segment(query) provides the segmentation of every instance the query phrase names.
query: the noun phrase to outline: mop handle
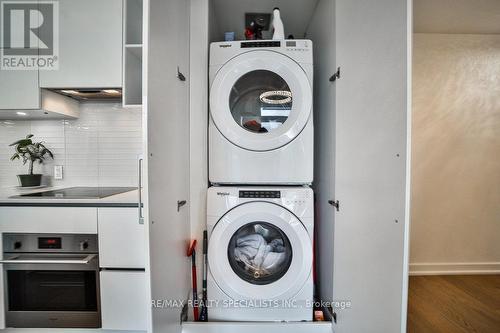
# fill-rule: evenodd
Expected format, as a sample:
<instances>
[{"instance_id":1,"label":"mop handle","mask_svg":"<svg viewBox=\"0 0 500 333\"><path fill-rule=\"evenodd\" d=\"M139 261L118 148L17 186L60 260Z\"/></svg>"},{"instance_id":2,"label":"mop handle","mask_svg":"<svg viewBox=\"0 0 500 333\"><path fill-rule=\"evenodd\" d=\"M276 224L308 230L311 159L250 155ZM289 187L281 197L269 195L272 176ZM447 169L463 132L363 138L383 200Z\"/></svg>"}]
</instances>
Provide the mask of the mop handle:
<instances>
[{"instance_id":1,"label":"mop handle","mask_svg":"<svg viewBox=\"0 0 500 333\"><path fill-rule=\"evenodd\" d=\"M192 256L192 270L193 298L193 311L194 321L198 321L199 317L198 306L197 283L196 266L196 262L195 251L193 251Z\"/></svg>"}]
</instances>

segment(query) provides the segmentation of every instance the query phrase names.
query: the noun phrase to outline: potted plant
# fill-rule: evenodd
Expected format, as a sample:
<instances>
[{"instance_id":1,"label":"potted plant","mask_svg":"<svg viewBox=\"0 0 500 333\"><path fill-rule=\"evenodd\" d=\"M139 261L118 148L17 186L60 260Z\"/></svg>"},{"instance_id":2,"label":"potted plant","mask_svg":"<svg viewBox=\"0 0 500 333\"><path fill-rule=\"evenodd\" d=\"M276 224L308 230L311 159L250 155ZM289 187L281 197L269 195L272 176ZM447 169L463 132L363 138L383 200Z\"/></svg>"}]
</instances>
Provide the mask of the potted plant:
<instances>
[{"instance_id":1,"label":"potted plant","mask_svg":"<svg viewBox=\"0 0 500 333\"><path fill-rule=\"evenodd\" d=\"M33 174L33 170L34 162L38 161L41 165L48 154L53 160L53 155L51 151L44 146L43 142L33 142L32 140L33 134L28 134L25 139L21 139L9 145L11 146L15 146L15 152L10 161L17 159L22 159L24 166L28 161L29 165L29 174L17 175L22 188L23 187L29 187L40 186L42 177L42 174Z\"/></svg>"}]
</instances>

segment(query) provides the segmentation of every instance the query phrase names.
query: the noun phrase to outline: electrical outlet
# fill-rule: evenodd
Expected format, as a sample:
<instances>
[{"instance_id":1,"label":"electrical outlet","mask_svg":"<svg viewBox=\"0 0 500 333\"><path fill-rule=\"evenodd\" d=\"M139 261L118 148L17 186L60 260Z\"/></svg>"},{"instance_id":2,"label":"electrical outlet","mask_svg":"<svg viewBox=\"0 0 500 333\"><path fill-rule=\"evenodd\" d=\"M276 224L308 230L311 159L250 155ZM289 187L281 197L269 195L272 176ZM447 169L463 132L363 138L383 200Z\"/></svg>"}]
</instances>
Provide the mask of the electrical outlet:
<instances>
[{"instance_id":1,"label":"electrical outlet","mask_svg":"<svg viewBox=\"0 0 500 333\"><path fill-rule=\"evenodd\" d=\"M63 166L61 165L55 165L54 168L54 179L59 180L63 179Z\"/></svg>"}]
</instances>

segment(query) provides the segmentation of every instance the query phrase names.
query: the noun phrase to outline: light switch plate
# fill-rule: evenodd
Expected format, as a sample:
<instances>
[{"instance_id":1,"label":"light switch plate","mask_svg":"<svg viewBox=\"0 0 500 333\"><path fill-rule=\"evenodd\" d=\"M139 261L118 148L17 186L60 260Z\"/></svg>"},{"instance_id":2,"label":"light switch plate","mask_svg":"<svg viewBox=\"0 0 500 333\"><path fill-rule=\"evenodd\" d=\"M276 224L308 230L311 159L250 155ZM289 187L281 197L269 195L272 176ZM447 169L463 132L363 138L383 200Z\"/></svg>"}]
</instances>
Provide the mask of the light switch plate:
<instances>
[{"instance_id":1,"label":"light switch plate","mask_svg":"<svg viewBox=\"0 0 500 333\"><path fill-rule=\"evenodd\" d=\"M55 165L54 168L54 179L59 180L63 179L63 166L61 165Z\"/></svg>"}]
</instances>

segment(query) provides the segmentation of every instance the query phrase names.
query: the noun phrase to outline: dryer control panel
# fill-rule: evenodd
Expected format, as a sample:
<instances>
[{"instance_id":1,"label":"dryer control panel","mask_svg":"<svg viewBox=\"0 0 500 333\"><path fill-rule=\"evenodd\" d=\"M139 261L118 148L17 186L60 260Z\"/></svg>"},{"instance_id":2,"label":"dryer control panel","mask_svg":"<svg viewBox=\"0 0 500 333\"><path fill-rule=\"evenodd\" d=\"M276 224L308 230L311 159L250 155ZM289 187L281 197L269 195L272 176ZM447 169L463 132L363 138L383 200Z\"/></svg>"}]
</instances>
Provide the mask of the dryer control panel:
<instances>
[{"instance_id":1,"label":"dryer control panel","mask_svg":"<svg viewBox=\"0 0 500 333\"><path fill-rule=\"evenodd\" d=\"M287 39L285 40L256 40L234 41L214 42L210 44L210 67L216 66L210 71L215 71L210 75L215 75L222 65L238 56L248 53L255 52L270 52L283 54L300 64L312 64L313 62L312 52L313 54L313 43L311 40L303 39Z\"/></svg>"},{"instance_id":2,"label":"dryer control panel","mask_svg":"<svg viewBox=\"0 0 500 333\"><path fill-rule=\"evenodd\" d=\"M239 197L242 198L281 198L281 193L280 191L258 190L240 190L239 193Z\"/></svg>"}]
</instances>

